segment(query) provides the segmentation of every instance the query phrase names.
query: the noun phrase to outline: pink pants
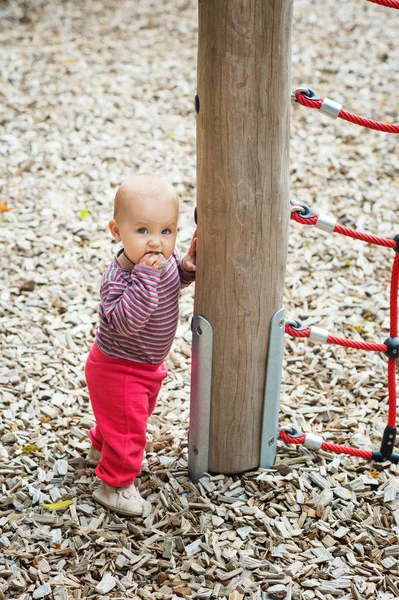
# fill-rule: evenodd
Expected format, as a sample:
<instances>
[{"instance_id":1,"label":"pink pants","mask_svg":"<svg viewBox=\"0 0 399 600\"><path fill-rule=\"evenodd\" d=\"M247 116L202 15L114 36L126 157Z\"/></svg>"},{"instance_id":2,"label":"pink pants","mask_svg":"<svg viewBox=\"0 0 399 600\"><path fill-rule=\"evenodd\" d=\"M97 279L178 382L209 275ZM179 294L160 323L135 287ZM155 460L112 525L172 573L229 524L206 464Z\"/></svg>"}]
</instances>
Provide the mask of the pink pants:
<instances>
[{"instance_id":1,"label":"pink pants","mask_svg":"<svg viewBox=\"0 0 399 600\"><path fill-rule=\"evenodd\" d=\"M168 373L165 363L154 365L136 362L127 359L113 358L105 355L94 342L85 365L85 374L92 406L97 425L90 430L89 434L93 447L102 452L100 461L95 471L97 476L107 484L116 487L129 486L140 472L146 443L146 434L147 420L155 409L157 397L163 380Z\"/></svg>"}]
</instances>

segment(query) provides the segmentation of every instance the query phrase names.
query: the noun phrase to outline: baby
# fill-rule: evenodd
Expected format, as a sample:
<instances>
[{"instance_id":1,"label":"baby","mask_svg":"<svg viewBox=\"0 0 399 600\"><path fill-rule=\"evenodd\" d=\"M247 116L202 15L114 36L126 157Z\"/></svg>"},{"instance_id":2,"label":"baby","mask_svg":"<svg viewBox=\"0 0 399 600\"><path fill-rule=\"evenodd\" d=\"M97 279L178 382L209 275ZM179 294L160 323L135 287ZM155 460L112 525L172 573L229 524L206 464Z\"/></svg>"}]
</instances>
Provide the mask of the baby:
<instances>
[{"instance_id":1,"label":"baby","mask_svg":"<svg viewBox=\"0 0 399 600\"><path fill-rule=\"evenodd\" d=\"M99 327L85 366L85 374L96 424L89 433L92 446L88 456L88 463L96 466L96 474L101 481L100 487L94 491L93 498L109 509L124 515L137 516L142 514L144 501L134 483L135 479L140 472L146 443L146 430L147 420L154 410L161 384L167 373L165 361L174 339L178 322L178 302L179 290L194 281L196 265L196 231L185 258L181 259L175 250L179 209L178 197L173 187L161 178L151 174L142 174L119 186L114 203L114 217L108 226L116 242L122 242L123 246L103 275L100 294Z\"/></svg>"}]
</instances>

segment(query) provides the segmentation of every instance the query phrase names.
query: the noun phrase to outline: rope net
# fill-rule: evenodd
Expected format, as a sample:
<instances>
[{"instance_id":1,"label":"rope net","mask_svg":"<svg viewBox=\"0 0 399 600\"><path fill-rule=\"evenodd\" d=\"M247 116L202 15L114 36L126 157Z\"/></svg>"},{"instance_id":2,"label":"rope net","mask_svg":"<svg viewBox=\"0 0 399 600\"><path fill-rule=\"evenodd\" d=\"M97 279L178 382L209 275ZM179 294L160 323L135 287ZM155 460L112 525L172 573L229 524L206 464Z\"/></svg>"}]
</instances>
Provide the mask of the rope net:
<instances>
[{"instance_id":1,"label":"rope net","mask_svg":"<svg viewBox=\"0 0 399 600\"><path fill-rule=\"evenodd\" d=\"M380 451L364 450L325 442L321 437L299 432L292 427L292 431L280 430L279 436L284 443L303 445L313 450L322 449L330 452L350 455L366 459L383 460L391 460L391 462L399 462L399 455L393 453L396 431L397 412L396 403L397 396L396 367L396 361L399 355L398 320L399 258L399 235L392 239L384 238L345 227L337 223L330 217L314 213L307 205L295 205L292 209L291 218L301 224L316 227L361 241L395 250L395 257L393 262L390 286L390 337L383 343L368 342L348 339L331 335L325 330L303 325L298 321L290 321L285 324L285 332L292 337L307 338L345 347L368 351L381 352L388 356L388 423L384 433Z\"/></svg>"},{"instance_id":2,"label":"rope net","mask_svg":"<svg viewBox=\"0 0 399 600\"><path fill-rule=\"evenodd\" d=\"M399 258L399 234L392 240L344 227L330 217L315 214L306 205L297 205L292 208L291 218L300 224L317 227L328 232L332 232L379 246L394 249L395 255L392 270L390 288L390 337L382 344L346 339L330 335L327 331L314 327L304 326L298 321L285 323L285 332L293 337L308 338L318 341L361 350L381 352L388 356L388 422L383 435L380 451L364 450L325 442L319 435L302 433L291 427L291 432L284 429L279 432L280 439L287 443L301 445L313 450L322 449L327 451L381 461L388 460L399 464L399 454L393 453L396 434L397 410L396 405L397 393L396 384L396 361L399 357L398 318ZM343 110L341 105L328 98L321 98L309 88L299 88L292 94L292 98L305 107L316 109L333 118L339 118L366 128L388 133L399 134L399 124L371 120ZM390 8L399 9L399 0L368 0L369 2Z\"/></svg>"}]
</instances>

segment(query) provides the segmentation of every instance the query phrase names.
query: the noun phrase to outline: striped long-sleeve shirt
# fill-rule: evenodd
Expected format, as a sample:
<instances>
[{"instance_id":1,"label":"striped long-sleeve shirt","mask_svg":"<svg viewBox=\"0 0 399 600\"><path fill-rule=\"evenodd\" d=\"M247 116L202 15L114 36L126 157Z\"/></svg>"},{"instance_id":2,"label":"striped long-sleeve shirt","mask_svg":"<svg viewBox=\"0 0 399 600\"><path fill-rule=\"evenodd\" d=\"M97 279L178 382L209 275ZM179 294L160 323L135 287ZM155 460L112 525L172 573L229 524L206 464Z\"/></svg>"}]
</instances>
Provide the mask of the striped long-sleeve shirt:
<instances>
[{"instance_id":1,"label":"striped long-sleeve shirt","mask_svg":"<svg viewBox=\"0 0 399 600\"><path fill-rule=\"evenodd\" d=\"M101 287L101 296L99 312L100 321L96 336L96 341L101 351L112 357L126 358L138 362L158 364L165 359L173 343L178 323L179 310L178 305L179 290L195 280L195 272L184 271L181 257L175 252L171 255L164 270L160 271L137 265L132 270L121 267L117 259L122 249L106 270L102 278Z\"/></svg>"}]
</instances>

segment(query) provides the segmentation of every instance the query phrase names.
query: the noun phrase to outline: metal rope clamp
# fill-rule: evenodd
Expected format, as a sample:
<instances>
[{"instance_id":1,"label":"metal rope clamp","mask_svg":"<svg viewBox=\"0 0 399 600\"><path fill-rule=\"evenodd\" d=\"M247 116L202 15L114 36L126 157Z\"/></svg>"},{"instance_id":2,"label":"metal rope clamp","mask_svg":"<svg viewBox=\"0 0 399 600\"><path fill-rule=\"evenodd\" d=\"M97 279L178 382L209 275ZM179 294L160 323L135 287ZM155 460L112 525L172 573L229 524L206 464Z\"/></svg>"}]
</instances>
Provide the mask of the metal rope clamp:
<instances>
[{"instance_id":1,"label":"metal rope clamp","mask_svg":"<svg viewBox=\"0 0 399 600\"><path fill-rule=\"evenodd\" d=\"M324 114L329 117L335 119L339 116L339 114L342 109L342 104L336 102L327 97L325 98L324 98L321 106L319 110Z\"/></svg>"}]
</instances>

